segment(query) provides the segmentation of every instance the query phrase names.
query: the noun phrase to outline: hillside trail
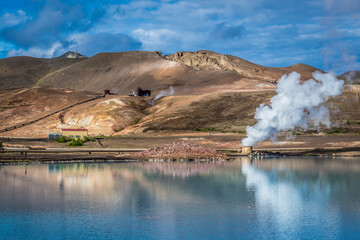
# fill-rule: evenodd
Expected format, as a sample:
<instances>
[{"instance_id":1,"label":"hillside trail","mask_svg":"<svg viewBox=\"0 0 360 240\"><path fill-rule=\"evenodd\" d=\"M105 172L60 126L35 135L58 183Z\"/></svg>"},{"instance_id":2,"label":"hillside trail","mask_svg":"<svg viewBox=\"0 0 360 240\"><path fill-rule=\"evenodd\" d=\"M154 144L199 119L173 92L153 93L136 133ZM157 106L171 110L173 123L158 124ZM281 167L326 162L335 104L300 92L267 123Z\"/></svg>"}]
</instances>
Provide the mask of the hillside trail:
<instances>
[{"instance_id":1,"label":"hillside trail","mask_svg":"<svg viewBox=\"0 0 360 240\"><path fill-rule=\"evenodd\" d=\"M48 114L36 119L19 124L1 129L0 128L0 133L6 132L17 129L22 127L27 126L44 119L49 117L60 112L76 106L92 101L96 100L100 98L104 98L106 94L102 94L104 95L97 96L93 98L82 101L76 103L63 108Z\"/></svg>"}]
</instances>

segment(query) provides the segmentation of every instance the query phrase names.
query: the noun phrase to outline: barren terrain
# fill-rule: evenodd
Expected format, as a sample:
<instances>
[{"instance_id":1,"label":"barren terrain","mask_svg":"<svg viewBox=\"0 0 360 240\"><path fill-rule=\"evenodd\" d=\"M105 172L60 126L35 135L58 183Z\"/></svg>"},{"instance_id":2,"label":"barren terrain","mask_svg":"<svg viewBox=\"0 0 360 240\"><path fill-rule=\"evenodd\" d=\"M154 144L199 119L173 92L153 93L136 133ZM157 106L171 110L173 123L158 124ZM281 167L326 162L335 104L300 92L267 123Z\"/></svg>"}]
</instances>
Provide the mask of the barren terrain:
<instances>
[{"instance_id":1,"label":"barren terrain","mask_svg":"<svg viewBox=\"0 0 360 240\"><path fill-rule=\"evenodd\" d=\"M68 106L97 96L105 89L110 89L114 94L72 107L28 126L1 133L0 136L31 137L46 138L49 132L61 133L61 128L88 128L90 136L113 136L103 140L105 147L152 147L172 141L188 141L211 147L232 149L238 147L244 135L246 127L255 123L254 116L256 108L261 104L268 104L271 97L275 95L276 80L284 74L295 70L301 73L303 79L309 78L315 68L302 64L281 68L271 68L258 65L236 57L205 51L181 52L163 57L159 52L139 52L103 53L87 58L71 53L55 59L39 59L24 57L3 59L0 63L0 106L0 129L35 119ZM357 87L351 87L341 96L331 100L326 103L330 110L332 123L331 130L325 127L311 128L307 131L299 129L289 133L276 143L262 142L259 147L288 146L309 146L319 144L325 146L335 145L352 146L360 146L360 113ZM152 97L140 97L128 96L137 86L154 91ZM153 106L151 100L162 90L169 90L169 86L174 86L174 94L157 99ZM342 78L353 79L350 84L356 84L356 72L343 74ZM14 70L22 64L23 70L18 73ZM97 147L92 143L86 143L91 147ZM291 138L296 136L299 141Z\"/></svg>"}]
</instances>

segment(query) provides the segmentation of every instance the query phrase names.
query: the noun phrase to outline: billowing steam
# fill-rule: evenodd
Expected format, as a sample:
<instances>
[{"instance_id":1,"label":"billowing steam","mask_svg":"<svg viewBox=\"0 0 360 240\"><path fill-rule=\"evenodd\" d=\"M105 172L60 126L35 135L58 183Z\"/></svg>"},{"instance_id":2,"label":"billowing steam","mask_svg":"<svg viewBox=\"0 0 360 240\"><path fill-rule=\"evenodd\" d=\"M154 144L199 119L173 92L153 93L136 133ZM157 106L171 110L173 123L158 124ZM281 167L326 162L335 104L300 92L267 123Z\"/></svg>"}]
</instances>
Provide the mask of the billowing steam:
<instances>
[{"instance_id":1,"label":"billowing steam","mask_svg":"<svg viewBox=\"0 0 360 240\"><path fill-rule=\"evenodd\" d=\"M154 101L162 97L166 96L170 96L174 95L174 91L175 92L173 87L171 86L170 85L169 90L164 90L160 91L160 93L153 99Z\"/></svg>"},{"instance_id":2,"label":"billowing steam","mask_svg":"<svg viewBox=\"0 0 360 240\"><path fill-rule=\"evenodd\" d=\"M341 94L344 82L336 78L335 74L331 73L325 73L317 72L313 73L313 79L308 80L300 85L300 73L293 72L288 75L284 75L279 79L276 91L279 93L270 100L270 106L266 106L262 104L256 109L255 118L258 122L253 126L247 126L247 137L242 140L242 146L252 146L258 142L277 137L277 132L287 130L291 130L298 127L306 130L310 122L317 126L321 123L330 126L329 111L326 107L321 105L323 103L331 97Z\"/></svg>"}]
</instances>

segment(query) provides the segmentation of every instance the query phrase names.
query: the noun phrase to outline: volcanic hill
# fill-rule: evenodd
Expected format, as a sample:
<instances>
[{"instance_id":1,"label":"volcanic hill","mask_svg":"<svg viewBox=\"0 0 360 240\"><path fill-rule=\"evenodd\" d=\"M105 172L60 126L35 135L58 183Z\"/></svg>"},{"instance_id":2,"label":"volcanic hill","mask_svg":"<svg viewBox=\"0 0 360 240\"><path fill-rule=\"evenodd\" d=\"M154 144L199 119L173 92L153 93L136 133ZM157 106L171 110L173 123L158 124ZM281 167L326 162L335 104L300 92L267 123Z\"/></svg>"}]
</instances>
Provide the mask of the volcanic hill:
<instances>
[{"instance_id":1,"label":"volcanic hill","mask_svg":"<svg viewBox=\"0 0 360 240\"><path fill-rule=\"evenodd\" d=\"M75 90L101 92L105 89L110 89L119 94L128 94L139 86L156 91L164 90L170 86L199 91L204 87L228 84L241 83L239 87L246 89L256 88L260 83L260 89L263 84L274 82L284 74L296 71L303 75L304 79L310 78L312 73L318 69L302 64L297 64L289 67L279 68L264 67L233 56L220 54L203 50L195 52L179 52L171 55L163 56L158 52L148 52L142 51L111 53L101 53L88 58L78 53L69 52L57 58L47 59L24 57L5 58L0 60L0 89L5 89L13 87L19 87L44 86L60 88L69 88Z\"/></svg>"},{"instance_id":2,"label":"volcanic hill","mask_svg":"<svg viewBox=\"0 0 360 240\"><path fill-rule=\"evenodd\" d=\"M88 58L78 53L69 52L57 58L46 59L27 57L13 57L0 60L0 127L3 128L35 119L73 104L99 96L106 88L115 94L96 99L67 109L28 126L0 134L4 136L37 136L46 137L48 132L60 132L62 128L83 127L89 129L90 135L121 135L135 133L165 131L190 131L206 129L218 131L244 132L246 126L255 122L254 117L256 108L262 103L266 104L275 93L276 81L284 74L297 70L304 80L310 78L312 73L318 69L302 64L279 68L274 68L258 65L237 57L202 50L194 52L181 52L164 56L159 52L148 52L142 51L111 53L100 53ZM360 119L360 110L353 110L360 100L347 95L351 99L347 105L342 100L331 102L339 111L346 114L337 114L333 120L342 123L348 119ZM152 97L141 97L127 96L138 87L152 90ZM149 101L162 90L167 90L170 86L174 86L175 94L155 100L155 106Z\"/></svg>"}]
</instances>

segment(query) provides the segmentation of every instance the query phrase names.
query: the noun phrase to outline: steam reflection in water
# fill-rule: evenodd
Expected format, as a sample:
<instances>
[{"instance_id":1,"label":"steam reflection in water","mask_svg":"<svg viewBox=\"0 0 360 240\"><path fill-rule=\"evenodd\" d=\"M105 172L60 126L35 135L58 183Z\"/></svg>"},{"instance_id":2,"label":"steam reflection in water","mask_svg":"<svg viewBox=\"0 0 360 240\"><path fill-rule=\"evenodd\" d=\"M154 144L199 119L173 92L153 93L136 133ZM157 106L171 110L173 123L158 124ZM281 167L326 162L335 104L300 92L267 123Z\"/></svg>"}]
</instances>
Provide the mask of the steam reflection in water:
<instances>
[{"instance_id":1,"label":"steam reflection in water","mask_svg":"<svg viewBox=\"0 0 360 240\"><path fill-rule=\"evenodd\" d=\"M217 163L134 163L92 164L61 164L18 166L0 166L0 239L82 239L94 238L127 239L241 239L251 238L272 239L297 239L301 238L356 239L360 234L358 227L360 223L360 160L342 160L302 158L287 158L260 160L251 160L244 158L233 162Z\"/></svg>"}]
</instances>

